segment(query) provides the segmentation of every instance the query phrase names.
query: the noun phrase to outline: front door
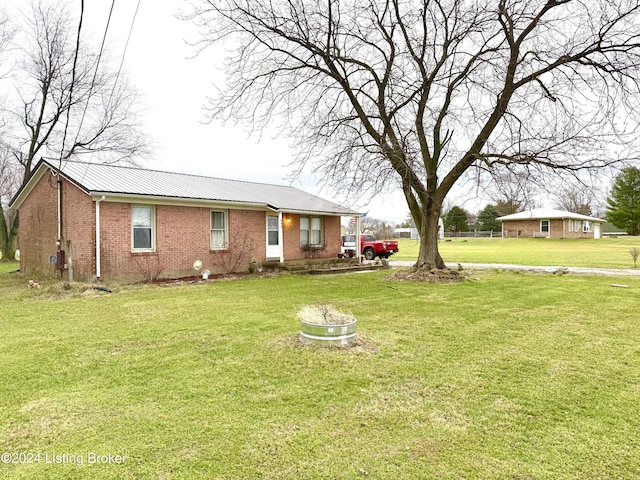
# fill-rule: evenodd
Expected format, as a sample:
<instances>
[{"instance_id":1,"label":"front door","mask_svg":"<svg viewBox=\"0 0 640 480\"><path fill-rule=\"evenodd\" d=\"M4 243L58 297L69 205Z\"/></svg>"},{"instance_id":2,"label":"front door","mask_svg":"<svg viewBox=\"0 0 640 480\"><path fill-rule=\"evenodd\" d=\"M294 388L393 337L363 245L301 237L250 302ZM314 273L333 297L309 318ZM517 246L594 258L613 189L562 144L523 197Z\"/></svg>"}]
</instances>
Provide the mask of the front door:
<instances>
[{"instance_id":1,"label":"front door","mask_svg":"<svg viewBox=\"0 0 640 480\"><path fill-rule=\"evenodd\" d=\"M280 249L279 226L279 215L267 215L267 245L266 258L280 258Z\"/></svg>"}]
</instances>

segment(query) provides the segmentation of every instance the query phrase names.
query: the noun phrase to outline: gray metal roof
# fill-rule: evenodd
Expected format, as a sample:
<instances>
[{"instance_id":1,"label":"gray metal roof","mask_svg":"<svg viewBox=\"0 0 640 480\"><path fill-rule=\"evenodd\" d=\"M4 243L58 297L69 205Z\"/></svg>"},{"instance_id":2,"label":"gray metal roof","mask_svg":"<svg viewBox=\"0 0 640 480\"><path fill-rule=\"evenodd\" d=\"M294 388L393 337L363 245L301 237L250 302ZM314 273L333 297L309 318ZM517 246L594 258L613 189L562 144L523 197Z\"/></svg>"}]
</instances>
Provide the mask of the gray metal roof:
<instances>
[{"instance_id":1,"label":"gray metal roof","mask_svg":"<svg viewBox=\"0 0 640 480\"><path fill-rule=\"evenodd\" d=\"M503 221L545 219L571 219L595 222L605 222L604 220L567 211L553 209L539 208L499 217L497 217L497 220Z\"/></svg>"},{"instance_id":2,"label":"gray metal roof","mask_svg":"<svg viewBox=\"0 0 640 480\"><path fill-rule=\"evenodd\" d=\"M90 194L120 194L144 197L160 197L170 199L200 200L224 203L236 203L263 206L277 210L288 211L313 212L337 215L351 215L356 214L352 210L294 187L176 173L145 169L104 164L97 164L81 162L67 162L61 169L61 173ZM53 165L47 164L55 169Z\"/></svg>"}]
</instances>

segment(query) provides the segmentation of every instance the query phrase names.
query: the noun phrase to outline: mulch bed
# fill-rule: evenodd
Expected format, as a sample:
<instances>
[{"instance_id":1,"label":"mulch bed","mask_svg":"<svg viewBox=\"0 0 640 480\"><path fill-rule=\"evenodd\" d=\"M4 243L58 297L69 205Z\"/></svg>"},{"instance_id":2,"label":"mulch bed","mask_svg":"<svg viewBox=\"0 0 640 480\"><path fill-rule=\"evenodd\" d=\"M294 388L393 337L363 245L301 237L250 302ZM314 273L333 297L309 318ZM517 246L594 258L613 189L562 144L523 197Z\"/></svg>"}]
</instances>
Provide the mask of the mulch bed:
<instances>
[{"instance_id":1,"label":"mulch bed","mask_svg":"<svg viewBox=\"0 0 640 480\"><path fill-rule=\"evenodd\" d=\"M391 280L402 281L424 282L427 283L455 283L464 281L467 278L466 273L461 271L448 269L431 269L421 268L417 269L399 270L388 276L387 278Z\"/></svg>"}]
</instances>

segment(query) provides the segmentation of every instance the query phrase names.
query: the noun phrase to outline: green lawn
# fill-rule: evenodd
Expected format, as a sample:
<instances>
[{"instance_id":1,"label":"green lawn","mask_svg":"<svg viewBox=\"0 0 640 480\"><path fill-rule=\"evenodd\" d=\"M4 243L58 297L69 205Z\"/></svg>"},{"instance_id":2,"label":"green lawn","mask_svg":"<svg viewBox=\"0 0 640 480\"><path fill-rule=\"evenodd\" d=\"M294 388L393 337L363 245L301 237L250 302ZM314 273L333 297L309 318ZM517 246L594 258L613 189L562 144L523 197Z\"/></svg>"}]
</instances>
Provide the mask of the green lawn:
<instances>
[{"instance_id":1,"label":"green lawn","mask_svg":"<svg viewBox=\"0 0 640 480\"><path fill-rule=\"evenodd\" d=\"M18 270L20 267L19 262L11 261L12 262L4 261L0 261L0 274L5 273L7 273Z\"/></svg>"},{"instance_id":2,"label":"green lawn","mask_svg":"<svg viewBox=\"0 0 640 480\"><path fill-rule=\"evenodd\" d=\"M272 277L176 287L139 286L115 287L111 295L76 285L70 292L53 283L31 291L16 273L0 273L0 452L40 454L40 463L22 464L0 463L0 479L246 479L624 479L640 477L640 324L637 313L640 278L615 278L629 288L615 288L607 277L484 272L470 282L444 285L389 282L384 272L327 277ZM358 317L359 345L351 349L302 347L296 340L296 311L304 304L326 301ZM90 453L126 456L122 464L87 464ZM57 455L68 463L43 463ZM82 467L68 462L82 458Z\"/></svg>"},{"instance_id":3,"label":"green lawn","mask_svg":"<svg viewBox=\"0 0 640 480\"><path fill-rule=\"evenodd\" d=\"M518 239L486 238L452 239L440 240L439 250L445 262L503 263L543 266L562 266L616 268L633 268L633 260L628 251L633 248L640 248L640 237L618 237L620 238L586 239ZM395 260L416 260L419 252L419 241L400 238L399 252L391 258Z\"/></svg>"}]
</instances>

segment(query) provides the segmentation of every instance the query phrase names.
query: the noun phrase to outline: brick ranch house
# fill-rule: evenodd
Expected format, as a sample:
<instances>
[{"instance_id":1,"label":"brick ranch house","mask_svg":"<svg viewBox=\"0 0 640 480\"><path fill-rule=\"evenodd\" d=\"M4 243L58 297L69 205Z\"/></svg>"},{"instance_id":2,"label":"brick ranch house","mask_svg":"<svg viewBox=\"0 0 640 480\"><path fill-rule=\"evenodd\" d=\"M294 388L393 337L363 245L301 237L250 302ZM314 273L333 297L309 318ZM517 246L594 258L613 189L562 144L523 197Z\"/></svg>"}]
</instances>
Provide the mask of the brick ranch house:
<instances>
[{"instance_id":1,"label":"brick ranch house","mask_svg":"<svg viewBox=\"0 0 640 480\"><path fill-rule=\"evenodd\" d=\"M502 222L502 238L538 237L543 238L602 238L602 225L605 220L561 210L545 209L534 209L496 218Z\"/></svg>"},{"instance_id":2,"label":"brick ranch house","mask_svg":"<svg viewBox=\"0 0 640 480\"><path fill-rule=\"evenodd\" d=\"M18 209L20 221L19 240L21 271L30 276L55 274L58 268L71 280L83 279L144 278L149 275L168 278L194 275L193 265L196 260L202 261L202 269L215 273L246 270L251 262L278 261L337 256L340 252L340 217L356 215L347 208L292 187L239 181L102 164L66 162L59 172L54 164L41 159L28 181L12 200L11 206Z\"/></svg>"}]
</instances>

